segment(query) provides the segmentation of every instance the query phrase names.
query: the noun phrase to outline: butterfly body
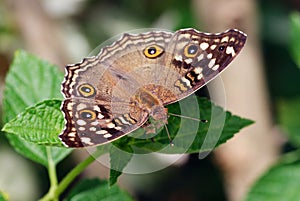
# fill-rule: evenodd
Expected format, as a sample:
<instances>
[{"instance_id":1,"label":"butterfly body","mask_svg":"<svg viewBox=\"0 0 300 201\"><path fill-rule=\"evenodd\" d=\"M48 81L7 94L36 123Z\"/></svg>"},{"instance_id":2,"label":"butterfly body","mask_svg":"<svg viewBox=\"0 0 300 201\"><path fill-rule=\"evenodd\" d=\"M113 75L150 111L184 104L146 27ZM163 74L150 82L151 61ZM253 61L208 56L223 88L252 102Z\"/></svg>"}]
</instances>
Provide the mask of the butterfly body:
<instances>
[{"instance_id":1,"label":"butterfly body","mask_svg":"<svg viewBox=\"0 0 300 201\"><path fill-rule=\"evenodd\" d=\"M81 147L98 145L110 142L123 136L141 127L150 116L159 121L167 123L167 111L164 106L177 101L189 95L203 86L223 71L232 60L240 51L246 40L246 35L237 30L231 30L218 34L210 34L199 32L193 29L183 29L174 33L159 31L132 35L127 33L110 46L104 47L97 56L85 59L80 63L67 66L65 79L62 85L62 92L65 97L62 107L65 116L66 126L60 137L63 143L69 147Z\"/></svg>"}]
</instances>

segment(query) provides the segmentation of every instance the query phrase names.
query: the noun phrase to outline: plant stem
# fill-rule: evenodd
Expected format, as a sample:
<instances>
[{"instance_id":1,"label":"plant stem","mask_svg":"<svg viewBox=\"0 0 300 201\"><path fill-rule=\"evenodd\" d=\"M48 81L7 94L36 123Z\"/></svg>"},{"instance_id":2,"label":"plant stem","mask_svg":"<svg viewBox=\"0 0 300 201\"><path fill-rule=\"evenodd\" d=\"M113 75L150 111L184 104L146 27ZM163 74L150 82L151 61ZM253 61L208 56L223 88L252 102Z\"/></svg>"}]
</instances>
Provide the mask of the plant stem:
<instances>
[{"instance_id":1,"label":"plant stem","mask_svg":"<svg viewBox=\"0 0 300 201\"><path fill-rule=\"evenodd\" d=\"M58 183L57 181L56 166L55 162L53 161L51 149L50 147L46 147L47 154L48 160L48 172L50 180L50 183L52 187L56 187Z\"/></svg>"},{"instance_id":2,"label":"plant stem","mask_svg":"<svg viewBox=\"0 0 300 201\"><path fill-rule=\"evenodd\" d=\"M57 187L58 183L57 181L56 166L55 162L53 161L51 149L50 147L46 147L47 156L48 162L48 173L50 181L50 188L48 192L44 197L39 200L42 201L47 201L49 200L58 201L58 197L55 197L55 191Z\"/></svg>"},{"instance_id":3,"label":"plant stem","mask_svg":"<svg viewBox=\"0 0 300 201\"><path fill-rule=\"evenodd\" d=\"M93 162L101 155L107 151L106 146L102 146L102 148L98 148L95 152L80 163L67 174L59 184L57 182L56 171L55 167L57 167L52 159L51 151L50 147L49 150L47 147L48 163L49 165L48 170L50 181L50 188L47 194L42 198L38 201L58 201L61 194L78 175L89 165Z\"/></svg>"},{"instance_id":4,"label":"plant stem","mask_svg":"<svg viewBox=\"0 0 300 201\"><path fill-rule=\"evenodd\" d=\"M97 149L94 153L87 158L76 166L76 167L69 172L58 185L55 191L55 195L58 197L81 172L89 165L93 162L101 155L106 152L106 149Z\"/></svg>"}]
</instances>

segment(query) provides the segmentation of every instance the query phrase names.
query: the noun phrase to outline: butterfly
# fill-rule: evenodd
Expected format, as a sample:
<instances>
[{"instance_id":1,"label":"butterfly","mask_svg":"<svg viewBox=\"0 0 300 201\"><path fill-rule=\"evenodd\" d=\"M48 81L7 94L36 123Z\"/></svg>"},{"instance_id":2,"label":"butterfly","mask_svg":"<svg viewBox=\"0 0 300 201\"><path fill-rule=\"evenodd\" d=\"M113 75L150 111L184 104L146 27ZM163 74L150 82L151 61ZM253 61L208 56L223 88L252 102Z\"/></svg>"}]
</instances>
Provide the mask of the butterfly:
<instances>
[{"instance_id":1,"label":"butterfly","mask_svg":"<svg viewBox=\"0 0 300 201\"><path fill-rule=\"evenodd\" d=\"M167 124L168 113L164 106L178 101L191 94L208 83L227 67L230 62L237 56L245 44L247 35L236 29L231 29L221 33L214 34L200 32L194 29L181 29L175 32L155 31L137 34L123 33L122 37L109 46L104 47L96 57L85 58L79 63L66 66L65 78L62 84L62 92L65 98L61 107L65 120L65 128L59 136L64 145L68 147L83 147L100 145L111 142L145 125L149 117Z\"/></svg>"}]
</instances>

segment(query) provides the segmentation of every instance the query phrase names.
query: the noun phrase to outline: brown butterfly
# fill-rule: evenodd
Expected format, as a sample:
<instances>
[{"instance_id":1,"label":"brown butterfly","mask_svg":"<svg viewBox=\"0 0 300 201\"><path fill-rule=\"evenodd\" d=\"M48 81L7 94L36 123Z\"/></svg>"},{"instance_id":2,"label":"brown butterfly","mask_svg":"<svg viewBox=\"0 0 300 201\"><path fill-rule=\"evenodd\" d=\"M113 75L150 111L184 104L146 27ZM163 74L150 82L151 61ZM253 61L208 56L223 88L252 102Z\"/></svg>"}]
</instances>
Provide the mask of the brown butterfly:
<instances>
[{"instance_id":1,"label":"brown butterfly","mask_svg":"<svg viewBox=\"0 0 300 201\"><path fill-rule=\"evenodd\" d=\"M138 34L125 34L118 40L111 45L103 48L97 56L83 59L81 63L66 66L66 74L62 86L62 92L65 98L62 104L62 110L64 114L66 124L63 132L59 137L67 147L80 147L101 145L117 139L143 126L150 116L157 121L167 122L167 111L164 106L177 101L193 93L222 72L241 50L245 44L247 36L239 30L231 29L221 33L213 34L200 32L194 29L181 29L174 33L161 31L155 31Z\"/></svg>"}]
</instances>

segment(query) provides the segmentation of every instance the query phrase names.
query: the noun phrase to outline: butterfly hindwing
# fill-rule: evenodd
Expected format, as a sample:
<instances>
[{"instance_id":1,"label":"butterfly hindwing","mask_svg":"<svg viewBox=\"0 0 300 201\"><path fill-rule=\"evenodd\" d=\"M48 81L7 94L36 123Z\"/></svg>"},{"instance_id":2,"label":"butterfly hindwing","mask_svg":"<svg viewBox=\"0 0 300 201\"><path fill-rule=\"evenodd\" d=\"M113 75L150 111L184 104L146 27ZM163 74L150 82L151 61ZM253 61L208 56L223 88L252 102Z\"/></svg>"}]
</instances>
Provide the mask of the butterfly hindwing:
<instances>
[{"instance_id":1,"label":"butterfly hindwing","mask_svg":"<svg viewBox=\"0 0 300 201\"><path fill-rule=\"evenodd\" d=\"M83 99L67 99L63 101L62 110L65 115L66 123L65 128L62 134L60 134L60 138L65 145L69 147L80 147L93 146L107 143L119 138L127 134L140 127L147 120L148 114L140 112L142 114L139 119L135 119L131 117L129 113L119 114L113 114L111 109L111 105L103 102L95 101L87 101Z\"/></svg>"}]
</instances>

